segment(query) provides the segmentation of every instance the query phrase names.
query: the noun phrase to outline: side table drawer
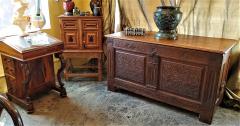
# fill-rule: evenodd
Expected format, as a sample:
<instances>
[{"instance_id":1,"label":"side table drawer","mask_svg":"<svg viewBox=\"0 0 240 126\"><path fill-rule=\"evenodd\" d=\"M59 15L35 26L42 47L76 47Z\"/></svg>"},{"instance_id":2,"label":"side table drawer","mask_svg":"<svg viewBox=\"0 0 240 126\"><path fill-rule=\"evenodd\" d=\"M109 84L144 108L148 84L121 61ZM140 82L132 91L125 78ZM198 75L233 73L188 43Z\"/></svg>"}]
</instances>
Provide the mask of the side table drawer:
<instances>
[{"instance_id":1,"label":"side table drawer","mask_svg":"<svg viewBox=\"0 0 240 126\"><path fill-rule=\"evenodd\" d=\"M95 30L99 29L99 21L97 20L83 20L82 23L82 28L85 30Z\"/></svg>"},{"instance_id":2,"label":"side table drawer","mask_svg":"<svg viewBox=\"0 0 240 126\"><path fill-rule=\"evenodd\" d=\"M62 23L63 29L77 29L78 24L77 26L77 20L63 20Z\"/></svg>"}]
</instances>

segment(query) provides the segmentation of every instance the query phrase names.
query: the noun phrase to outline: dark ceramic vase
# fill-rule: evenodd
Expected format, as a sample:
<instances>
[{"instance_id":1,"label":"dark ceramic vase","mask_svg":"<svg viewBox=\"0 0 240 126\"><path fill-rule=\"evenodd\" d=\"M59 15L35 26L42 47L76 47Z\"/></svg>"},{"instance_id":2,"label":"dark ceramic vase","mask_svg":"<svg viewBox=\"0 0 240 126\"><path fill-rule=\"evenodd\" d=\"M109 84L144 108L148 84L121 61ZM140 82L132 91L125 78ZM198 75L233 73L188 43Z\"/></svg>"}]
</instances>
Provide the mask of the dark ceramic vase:
<instances>
[{"instance_id":1,"label":"dark ceramic vase","mask_svg":"<svg viewBox=\"0 0 240 126\"><path fill-rule=\"evenodd\" d=\"M65 0L63 3L63 7L65 11L65 15L69 15L67 16L72 15L73 15L73 10L75 6L74 2L71 0Z\"/></svg>"},{"instance_id":2,"label":"dark ceramic vase","mask_svg":"<svg viewBox=\"0 0 240 126\"><path fill-rule=\"evenodd\" d=\"M160 39L164 38L171 39L177 39L177 31L176 29L178 25L182 18L182 12L181 12L179 7L167 6L159 6L154 14L154 20L159 30L160 31L156 33L155 36L156 39Z\"/></svg>"},{"instance_id":3,"label":"dark ceramic vase","mask_svg":"<svg viewBox=\"0 0 240 126\"><path fill-rule=\"evenodd\" d=\"M96 16L100 16L101 14L101 7L94 7L93 11L93 15Z\"/></svg>"},{"instance_id":4,"label":"dark ceramic vase","mask_svg":"<svg viewBox=\"0 0 240 126\"><path fill-rule=\"evenodd\" d=\"M100 16L101 15L101 11L100 2L99 0L90 0L90 7L92 12L94 16Z\"/></svg>"}]
</instances>

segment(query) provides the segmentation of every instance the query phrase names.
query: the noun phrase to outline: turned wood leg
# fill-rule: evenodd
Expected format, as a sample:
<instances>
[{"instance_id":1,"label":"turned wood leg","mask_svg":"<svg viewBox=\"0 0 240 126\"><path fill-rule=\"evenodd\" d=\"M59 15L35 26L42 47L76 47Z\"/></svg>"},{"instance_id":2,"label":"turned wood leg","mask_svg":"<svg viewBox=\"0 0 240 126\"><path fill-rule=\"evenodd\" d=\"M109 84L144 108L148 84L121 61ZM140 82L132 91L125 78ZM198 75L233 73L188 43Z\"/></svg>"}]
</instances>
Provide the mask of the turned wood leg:
<instances>
[{"instance_id":1,"label":"turned wood leg","mask_svg":"<svg viewBox=\"0 0 240 126\"><path fill-rule=\"evenodd\" d=\"M22 67L26 73L25 80L23 81L24 89L25 99L26 103L27 113L30 114L34 112L33 104L30 96L29 91L30 90L29 87L30 82L31 78L32 70L30 66L30 64L26 63L22 63L22 65L21 63Z\"/></svg>"},{"instance_id":2,"label":"turned wood leg","mask_svg":"<svg viewBox=\"0 0 240 126\"><path fill-rule=\"evenodd\" d=\"M57 72L57 78L60 88L59 86L60 90L59 88L60 94L61 97L66 97L67 95L66 90L64 86L64 84L61 79L61 75L66 65L66 64L62 55L62 53L58 53L54 55L56 56L54 57L59 58L60 62L61 62L61 66Z\"/></svg>"},{"instance_id":3,"label":"turned wood leg","mask_svg":"<svg viewBox=\"0 0 240 126\"><path fill-rule=\"evenodd\" d=\"M72 71L74 68L72 63L72 59L69 59L69 71Z\"/></svg>"},{"instance_id":4,"label":"turned wood leg","mask_svg":"<svg viewBox=\"0 0 240 126\"><path fill-rule=\"evenodd\" d=\"M68 74L71 68L70 67L70 59L65 60L67 61L66 65L64 69L64 77L67 82L69 79Z\"/></svg>"},{"instance_id":5,"label":"turned wood leg","mask_svg":"<svg viewBox=\"0 0 240 126\"><path fill-rule=\"evenodd\" d=\"M102 81L102 56L101 53L98 59L98 81Z\"/></svg>"},{"instance_id":6,"label":"turned wood leg","mask_svg":"<svg viewBox=\"0 0 240 126\"><path fill-rule=\"evenodd\" d=\"M199 115L199 120L202 122L210 124L212 123L213 113L215 112L209 111L204 111L206 112L201 112Z\"/></svg>"}]
</instances>

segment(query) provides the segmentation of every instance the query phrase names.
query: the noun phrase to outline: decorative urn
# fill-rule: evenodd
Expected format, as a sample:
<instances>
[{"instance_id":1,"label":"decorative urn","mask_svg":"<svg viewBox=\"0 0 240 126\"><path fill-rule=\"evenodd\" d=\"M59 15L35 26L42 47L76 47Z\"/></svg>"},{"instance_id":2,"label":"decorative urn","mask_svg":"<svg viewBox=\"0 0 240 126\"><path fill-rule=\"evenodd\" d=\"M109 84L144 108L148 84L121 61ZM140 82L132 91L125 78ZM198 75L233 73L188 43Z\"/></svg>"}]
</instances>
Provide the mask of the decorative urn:
<instances>
[{"instance_id":1,"label":"decorative urn","mask_svg":"<svg viewBox=\"0 0 240 126\"><path fill-rule=\"evenodd\" d=\"M90 0L90 7L93 14L93 16L100 16L101 14L101 4L99 0Z\"/></svg>"},{"instance_id":2,"label":"decorative urn","mask_svg":"<svg viewBox=\"0 0 240 126\"><path fill-rule=\"evenodd\" d=\"M182 18L182 12L180 11L180 7L168 6L159 6L154 14L154 20L159 30L160 31L156 33L155 36L156 39L164 39L162 38L169 39L173 39L173 40L177 39L177 31L176 29L178 25Z\"/></svg>"},{"instance_id":3,"label":"decorative urn","mask_svg":"<svg viewBox=\"0 0 240 126\"><path fill-rule=\"evenodd\" d=\"M63 7L65 11L65 13L64 14L68 16L74 15L73 14L73 10L75 6L74 2L71 0L65 0L63 3Z\"/></svg>"}]
</instances>

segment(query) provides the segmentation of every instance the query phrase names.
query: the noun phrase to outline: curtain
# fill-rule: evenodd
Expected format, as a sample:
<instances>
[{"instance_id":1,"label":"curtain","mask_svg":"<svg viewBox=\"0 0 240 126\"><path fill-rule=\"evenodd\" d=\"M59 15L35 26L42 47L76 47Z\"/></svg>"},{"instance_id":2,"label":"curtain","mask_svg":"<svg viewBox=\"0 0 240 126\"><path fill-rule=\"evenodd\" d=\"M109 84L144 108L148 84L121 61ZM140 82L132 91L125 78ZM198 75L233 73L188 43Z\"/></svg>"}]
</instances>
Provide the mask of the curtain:
<instances>
[{"instance_id":1,"label":"curtain","mask_svg":"<svg viewBox=\"0 0 240 126\"><path fill-rule=\"evenodd\" d=\"M178 33L183 34L202 36L214 37L221 38L227 38L239 40L240 38L240 5L239 0L182 0L180 3L181 11L183 12L183 16L181 21L178 27ZM126 26L133 27L144 27L148 31L158 31L153 19L153 14L157 6L161 6L161 0L118 0L119 4L121 19L120 17L121 22L120 24L121 28ZM238 58L240 50L238 44L233 50L231 58L231 68L230 73L231 82L229 81L227 85L226 91L227 97L224 98L224 102L229 101L234 105L240 106L240 76L237 72L236 62ZM170 5L168 0L163 0L166 5ZM235 102L231 102L233 100Z\"/></svg>"},{"instance_id":2,"label":"curtain","mask_svg":"<svg viewBox=\"0 0 240 126\"><path fill-rule=\"evenodd\" d=\"M102 9L104 22L103 24L104 26L103 25L103 30L104 34L114 33L112 32L114 32L115 20L115 0L102 0L102 5L103 11Z\"/></svg>"},{"instance_id":3,"label":"curtain","mask_svg":"<svg viewBox=\"0 0 240 126\"><path fill-rule=\"evenodd\" d=\"M239 35L240 21L240 9L239 0L182 0L180 7L183 13L183 17L179 25L178 30L179 34L184 34L204 36L215 37L226 38L239 39L240 33ZM121 26L124 27L125 25L130 26L140 26L145 28L150 31L158 31L153 19L153 14L156 9L156 7L161 5L160 0L118 0L120 8L121 17ZM170 4L165 0L167 5Z\"/></svg>"},{"instance_id":4,"label":"curtain","mask_svg":"<svg viewBox=\"0 0 240 126\"><path fill-rule=\"evenodd\" d=\"M115 24L115 12L116 4L116 0L102 0L102 5L103 21L103 33L104 35L109 34L114 32ZM105 67L106 65L106 63L107 45L105 41L106 40L103 40L104 44L103 42L103 49L104 55L103 60L105 63Z\"/></svg>"}]
</instances>

